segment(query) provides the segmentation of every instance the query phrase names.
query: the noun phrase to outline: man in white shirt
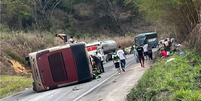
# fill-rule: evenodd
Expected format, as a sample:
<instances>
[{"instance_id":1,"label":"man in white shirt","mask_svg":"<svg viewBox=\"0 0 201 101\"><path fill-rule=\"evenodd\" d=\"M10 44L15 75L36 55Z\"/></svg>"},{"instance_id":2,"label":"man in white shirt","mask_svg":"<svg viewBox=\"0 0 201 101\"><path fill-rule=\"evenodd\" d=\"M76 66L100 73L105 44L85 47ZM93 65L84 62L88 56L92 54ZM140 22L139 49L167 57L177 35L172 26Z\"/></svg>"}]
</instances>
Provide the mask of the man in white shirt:
<instances>
[{"instance_id":1,"label":"man in white shirt","mask_svg":"<svg viewBox=\"0 0 201 101\"><path fill-rule=\"evenodd\" d=\"M70 44L74 43L73 36L70 36L69 43Z\"/></svg>"},{"instance_id":2,"label":"man in white shirt","mask_svg":"<svg viewBox=\"0 0 201 101\"><path fill-rule=\"evenodd\" d=\"M103 72L101 73L106 72L104 70L103 63L103 59L101 54L96 51L96 57L100 59L101 61L101 71L99 72Z\"/></svg>"},{"instance_id":3,"label":"man in white shirt","mask_svg":"<svg viewBox=\"0 0 201 101\"><path fill-rule=\"evenodd\" d=\"M121 46L119 46L119 48L117 52L117 54L120 59L121 63L121 67L124 72L125 72L125 67L126 63L125 59L127 59L125 55L123 49L122 51Z\"/></svg>"},{"instance_id":4,"label":"man in white shirt","mask_svg":"<svg viewBox=\"0 0 201 101\"><path fill-rule=\"evenodd\" d=\"M147 51L148 44L144 43L143 45L145 45L143 47L145 59L148 60L148 49Z\"/></svg>"}]
</instances>

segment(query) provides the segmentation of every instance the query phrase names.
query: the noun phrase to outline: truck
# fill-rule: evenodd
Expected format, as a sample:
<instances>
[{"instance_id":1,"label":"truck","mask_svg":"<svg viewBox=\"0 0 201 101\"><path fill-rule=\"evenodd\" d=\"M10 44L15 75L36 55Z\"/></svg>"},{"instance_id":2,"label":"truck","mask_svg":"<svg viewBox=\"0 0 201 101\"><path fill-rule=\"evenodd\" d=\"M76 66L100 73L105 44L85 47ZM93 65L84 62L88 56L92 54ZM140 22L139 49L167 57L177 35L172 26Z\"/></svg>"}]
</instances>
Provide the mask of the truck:
<instances>
[{"instance_id":1,"label":"truck","mask_svg":"<svg viewBox=\"0 0 201 101\"><path fill-rule=\"evenodd\" d=\"M92 80L92 75L93 77L91 63L85 43L77 43L75 44L68 44L54 47L30 53L26 59L30 64L34 82L33 83L33 90L37 92L48 90L73 84Z\"/></svg>"},{"instance_id":2,"label":"truck","mask_svg":"<svg viewBox=\"0 0 201 101\"><path fill-rule=\"evenodd\" d=\"M104 61L104 63L105 63L112 59L112 54L116 51L117 47L117 43L113 40L104 40L106 41L101 41L90 43L86 45L88 50L88 53L91 55L93 55L96 51L101 54Z\"/></svg>"}]
</instances>

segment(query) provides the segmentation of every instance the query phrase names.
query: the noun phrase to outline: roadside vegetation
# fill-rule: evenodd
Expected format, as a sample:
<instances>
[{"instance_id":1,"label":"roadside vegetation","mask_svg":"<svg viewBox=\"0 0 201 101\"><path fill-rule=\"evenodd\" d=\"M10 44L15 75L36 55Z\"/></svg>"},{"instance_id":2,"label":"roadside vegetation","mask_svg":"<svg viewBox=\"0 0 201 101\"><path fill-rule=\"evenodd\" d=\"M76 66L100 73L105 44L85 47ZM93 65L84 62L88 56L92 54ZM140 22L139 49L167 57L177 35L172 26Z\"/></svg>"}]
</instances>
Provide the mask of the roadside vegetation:
<instances>
[{"instance_id":1,"label":"roadside vegetation","mask_svg":"<svg viewBox=\"0 0 201 101\"><path fill-rule=\"evenodd\" d=\"M169 62L166 62L169 58L158 58L150 70L146 72L138 83L130 92L127 96L127 101L201 101L201 58L197 53L196 55L195 50L186 50L184 56L179 56L179 53L176 53L172 56L170 58L174 58L176 59Z\"/></svg>"},{"instance_id":2,"label":"roadside vegetation","mask_svg":"<svg viewBox=\"0 0 201 101\"><path fill-rule=\"evenodd\" d=\"M16 93L24 90L27 88L33 87L32 86L32 82L33 82L32 78L28 78L19 76L2 76L1 74L0 79L1 79L0 86L1 90L0 88L0 98L2 98Z\"/></svg>"}]
</instances>

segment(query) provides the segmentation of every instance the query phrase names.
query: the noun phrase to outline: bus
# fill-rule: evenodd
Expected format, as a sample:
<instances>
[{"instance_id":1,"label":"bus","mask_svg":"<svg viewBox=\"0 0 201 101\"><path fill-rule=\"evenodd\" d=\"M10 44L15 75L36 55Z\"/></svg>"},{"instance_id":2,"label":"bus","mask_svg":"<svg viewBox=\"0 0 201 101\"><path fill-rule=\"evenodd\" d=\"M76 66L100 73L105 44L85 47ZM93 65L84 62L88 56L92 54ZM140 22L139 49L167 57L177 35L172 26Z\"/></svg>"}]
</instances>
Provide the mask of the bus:
<instances>
[{"instance_id":1,"label":"bus","mask_svg":"<svg viewBox=\"0 0 201 101\"><path fill-rule=\"evenodd\" d=\"M65 86L72 84L88 81L92 80L92 69L90 58L87 51L86 46L84 43L78 43L74 44L68 44L54 47L30 53L26 59L29 63L31 68L34 82L33 83L33 90L37 92L53 89L60 87Z\"/></svg>"},{"instance_id":2,"label":"bus","mask_svg":"<svg viewBox=\"0 0 201 101\"><path fill-rule=\"evenodd\" d=\"M154 48L155 47L158 45L158 40L157 33L155 32L151 32L147 33L143 33L136 35L134 41L136 46L139 45L141 46L145 43L150 44L150 46Z\"/></svg>"}]
</instances>

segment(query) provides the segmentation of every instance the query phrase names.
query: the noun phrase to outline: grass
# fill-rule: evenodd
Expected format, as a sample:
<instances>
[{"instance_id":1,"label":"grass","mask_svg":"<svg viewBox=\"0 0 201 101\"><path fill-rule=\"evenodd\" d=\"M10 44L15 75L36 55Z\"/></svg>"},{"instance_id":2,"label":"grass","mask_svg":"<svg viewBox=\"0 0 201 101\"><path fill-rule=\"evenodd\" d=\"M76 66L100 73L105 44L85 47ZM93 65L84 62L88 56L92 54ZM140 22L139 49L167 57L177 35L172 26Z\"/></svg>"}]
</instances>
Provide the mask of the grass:
<instances>
[{"instance_id":1,"label":"grass","mask_svg":"<svg viewBox=\"0 0 201 101\"><path fill-rule=\"evenodd\" d=\"M6 76L4 75L0 77L0 82L1 80L0 85L0 89L1 87L0 92L0 98L2 98L16 93L24 90L27 88L33 87L32 86L32 82L34 81L30 78L23 77L19 76Z\"/></svg>"},{"instance_id":2,"label":"grass","mask_svg":"<svg viewBox=\"0 0 201 101\"><path fill-rule=\"evenodd\" d=\"M28 67L28 64L24 58L21 57L23 56L21 56L15 52L13 51L7 50L9 51L6 51L7 54L15 60L19 62L27 67Z\"/></svg>"},{"instance_id":3,"label":"grass","mask_svg":"<svg viewBox=\"0 0 201 101\"><path fill-rule=\"evenodd\" d=\"M130 92L127 96L127 101L201 101L201 58L199 55L195 54L194 50L186 50L184 56L179 56L177 52L174 56L171 56L171 58L175 58L175 60L166 63L167 59L168 58L162 58L157 59L155 63L153 64L153 68L145 73L141 79L138 83Z\"/></svg>"}]
</instances>

